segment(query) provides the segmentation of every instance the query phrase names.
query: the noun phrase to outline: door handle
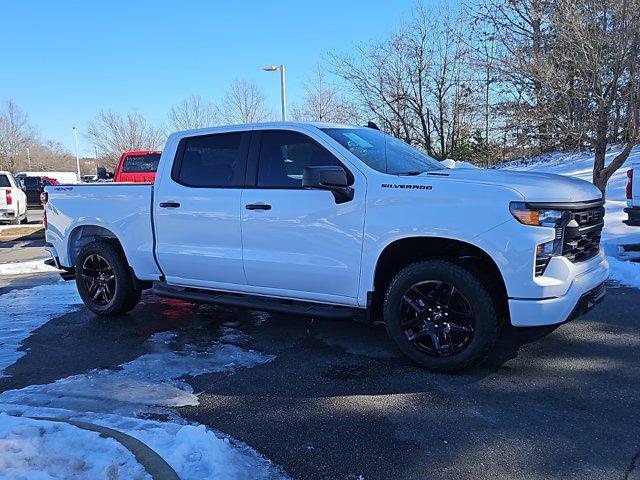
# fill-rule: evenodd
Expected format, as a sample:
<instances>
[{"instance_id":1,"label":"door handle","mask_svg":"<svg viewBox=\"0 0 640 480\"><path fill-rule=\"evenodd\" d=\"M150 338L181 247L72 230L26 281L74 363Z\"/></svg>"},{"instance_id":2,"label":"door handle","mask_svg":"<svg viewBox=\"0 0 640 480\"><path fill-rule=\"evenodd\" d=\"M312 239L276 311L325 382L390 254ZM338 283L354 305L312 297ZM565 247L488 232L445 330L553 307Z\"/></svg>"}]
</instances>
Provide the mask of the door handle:
<instances>
[{"instance_id":1,"label":"door handle","mask_svg":"<svg viewBox=\"0 0 640 480\"><path fill-rule=\"evenodd\" d=\"M161 202L159 205L160 207L165 208L176 208L180 207L180 203L176 202Z\"/></svg>"},{"instance_id":2,"label":"door handle","mask_svg":"<svg viewBox=\"0 0 640 480\"><path fill-rule=\"evenodd\" d=\"M248 210L269 210L272 208L271 205L263 203L257 203L253 204L248 204L244 207Z\"/></svg>"}]
</instances>

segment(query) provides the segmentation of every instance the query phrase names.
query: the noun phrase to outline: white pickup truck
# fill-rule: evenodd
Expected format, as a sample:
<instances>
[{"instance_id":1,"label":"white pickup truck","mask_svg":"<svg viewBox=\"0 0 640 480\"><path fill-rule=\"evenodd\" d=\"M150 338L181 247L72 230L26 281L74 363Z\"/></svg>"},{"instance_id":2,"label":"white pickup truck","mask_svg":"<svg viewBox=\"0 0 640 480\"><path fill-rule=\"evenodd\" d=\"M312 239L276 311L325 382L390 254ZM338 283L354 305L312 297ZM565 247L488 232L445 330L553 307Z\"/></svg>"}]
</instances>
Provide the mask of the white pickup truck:
<instances>
[{"instance_id":1,"label":"white pickup truck","mask_svg":"<svg viewBox=\"0 0 640 480\"><path fill-rule=\"evenodd\" d=\"M11 173L4 171L0 171L0 221L7 222L16 225L22 223L27 223L27 198L25 193L20 187Z\"/></svg>"},{"instance_id":2,"label":"white pickup truck","mask_svg":"<svg viewBox=\"0 0 640 480\"><path fill-rule=\"evenodd\" d=\"M172 134L163 150L154 184L97 184L48 187L46 240L54 263L76 279L78 290L87 307L100 316L118 315L135 308L145 287L164 297L320 317L384 319L389 334L406 355L425 368L442 371L460 370L482 361L494 346L501 325L524 327L556 325L580 315L602 300L609 267L599 246L604 210L600 192L588 182L553 175L466 169L449 170L422 152L373 128L344 125L282 122L206 129Z\"/></svg>"},{"instance_id":3,"label":"white pickup truck","mask_svg":"<svg viewBox=\"0 0 640 480\"><path fill-rule=\"evenodd\" d=\"M628 216L627 220L622 221L629 226L640 226L640 163L638 164L633 164L627 172L627 181L626 192L627 206L624 210Z\"/></svg>"}]
</instances>

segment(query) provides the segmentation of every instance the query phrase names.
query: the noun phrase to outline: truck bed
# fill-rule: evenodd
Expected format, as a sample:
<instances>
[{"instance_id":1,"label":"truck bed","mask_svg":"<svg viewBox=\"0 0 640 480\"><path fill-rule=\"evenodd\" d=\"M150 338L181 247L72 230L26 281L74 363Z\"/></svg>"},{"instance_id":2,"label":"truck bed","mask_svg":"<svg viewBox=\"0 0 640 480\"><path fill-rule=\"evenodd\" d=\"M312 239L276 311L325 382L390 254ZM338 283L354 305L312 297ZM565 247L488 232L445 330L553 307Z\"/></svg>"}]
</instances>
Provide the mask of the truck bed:
<instances>
[{"instance_id":1,"label":"truck bed","mask_svg":"<svg viewBox=\"0 0 640 480\"><path fill-rule=\"evenodd\" d=\"M46 239L55 251L61 266L70 267L75 264L75 259L81 248L92 235L110 233L123 242L122 247L131 266L141 279L157 277L160 273L154 259L153 252L154 247L151 210L153 191L153 185L137 183L99 183L95 184L61 185L45 187L49 197L46 209L48 227L46 231Z\"/></svg>"}]
</instances>

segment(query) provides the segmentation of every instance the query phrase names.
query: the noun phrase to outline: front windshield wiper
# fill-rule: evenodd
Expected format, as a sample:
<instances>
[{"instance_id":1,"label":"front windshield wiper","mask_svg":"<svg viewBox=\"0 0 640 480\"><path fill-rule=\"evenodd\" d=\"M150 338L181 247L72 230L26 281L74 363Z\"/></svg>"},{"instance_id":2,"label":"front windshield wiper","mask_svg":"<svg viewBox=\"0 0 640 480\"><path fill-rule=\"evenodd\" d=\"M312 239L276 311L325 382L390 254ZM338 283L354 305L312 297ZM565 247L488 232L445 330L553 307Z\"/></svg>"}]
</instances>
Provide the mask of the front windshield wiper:
<instances>
[{"instance_id":1,"label":"front windshield wiper","mask_svg":"<svg viewBox=\"0 0 640 480\"><path fill-rule=\"evenodd\" d=\"M401 172L396 174L396 175L401 176L416 176L426 172L423 171L409 171L405 172Z\"/></svg>"}]
</instances>

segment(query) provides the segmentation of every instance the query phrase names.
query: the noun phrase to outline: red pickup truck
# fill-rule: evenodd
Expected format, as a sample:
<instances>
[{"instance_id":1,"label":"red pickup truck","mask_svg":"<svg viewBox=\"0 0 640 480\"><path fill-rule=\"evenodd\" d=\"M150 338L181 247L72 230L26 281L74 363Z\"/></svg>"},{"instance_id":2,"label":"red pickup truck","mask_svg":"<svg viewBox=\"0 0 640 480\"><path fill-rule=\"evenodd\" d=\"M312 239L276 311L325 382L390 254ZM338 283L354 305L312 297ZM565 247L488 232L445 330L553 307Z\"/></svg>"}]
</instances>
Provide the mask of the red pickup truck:
<instances>
[{"instance_id":1,"label":"red pickup truck","mask_svg":"<svg viewBox=\"0 0 640 480\"><path fill-rule=\"evenodd\" d=\"M125 182L148 183L154 183L156 172L162 151L129 151L124 152L118 164L113 182Z\"/></svg>"}]
</instances>

